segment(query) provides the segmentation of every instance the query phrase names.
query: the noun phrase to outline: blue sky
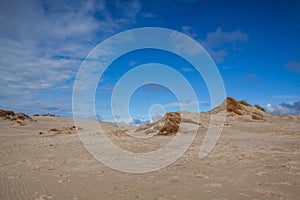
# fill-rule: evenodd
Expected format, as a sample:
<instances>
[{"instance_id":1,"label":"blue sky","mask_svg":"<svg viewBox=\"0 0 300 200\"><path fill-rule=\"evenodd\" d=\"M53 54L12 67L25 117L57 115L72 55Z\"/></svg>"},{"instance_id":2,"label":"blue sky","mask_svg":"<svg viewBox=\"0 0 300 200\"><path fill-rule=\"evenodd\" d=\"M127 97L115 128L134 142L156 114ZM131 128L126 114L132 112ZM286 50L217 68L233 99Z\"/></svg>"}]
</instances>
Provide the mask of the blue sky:
<instances>
[{"instance_id":1,"label":"blue sky","mask_svg":"<svg viewBox=\"0 0 300 200\"><path fill-rule=\"evenodd\" d=\"M252 104L259 104L276 114L300 114L300 3L296 1L199 1L195 0L183 1L178 0L124 1L26 1L3 0L0 4L0 105L2 109L9 109L30 114L39 113L50 113L72 117L72 89L76 74L83 60L97 44L115 34L129 29L149 26L169 28L187 34L201 44L213 58L222 76L227 95L240 99L244 99ZM208 91L202 79L188 63L165 52L150 49L143 51L137 51L121 57L108 68L98 86L96 97L96 108L99 118L103 120L112 120L110 97L115 83L127 71L141 64L153 61L171 66L185 76L191 83L199 98L197 102L180 102L186 105L182 108L188 110L188 105L197 103L202 110L210 110L210 100ZM135 123L149 121L149 108L154 104L160 104L164 106L165 111L174 111L179 109L177 99L171 91L166 88L156 85L147 85L137 89L130 100L129 109Z\"/></svg>"}]
</instances>

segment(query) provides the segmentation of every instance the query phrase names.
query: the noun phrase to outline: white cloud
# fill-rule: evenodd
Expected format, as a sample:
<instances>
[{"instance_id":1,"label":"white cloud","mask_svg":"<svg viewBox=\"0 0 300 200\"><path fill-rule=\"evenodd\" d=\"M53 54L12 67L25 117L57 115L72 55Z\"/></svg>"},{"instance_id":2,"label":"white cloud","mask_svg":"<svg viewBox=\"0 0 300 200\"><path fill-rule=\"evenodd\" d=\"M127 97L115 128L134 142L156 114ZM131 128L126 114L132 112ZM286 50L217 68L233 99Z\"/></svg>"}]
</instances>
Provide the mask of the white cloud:
<instances>
[{"instance_id":1,"label":"white cloud","mask_svg":"<svg viewBox=\"0 0 300 200\"><path fill-rule=\"evenodd\" d=\"M182 28L182 32L187 35L193 38L196 38L198 36L196 32L189 26L183 26Z\"/></svg>"},{"instance_id":2,"label":"white cloud","mask_svg":"<svg viewBox=\"0 0 300 200\"><path fill-rule=\"evenodd\" d=\"M193 105L196 105L200 102L196 101L187 101L183 102L173 102L166 104L165 104L162 106L166 108L171 107L181 107Z\"/></svg>"},{"instance_id":3,"label":"white cloud","mask_svg":"<svg viewBox=\"0 0 300 200\"><path fill-rule=\"evenodd\" d=\"M135 19L136 15L140 12L141 8L140 2L136 0L132 0L134 1L116 1L116 7L122 10L124 17L123 19L126 20L130 19L133 20Z\"/></svg>"},{"instance_id":4,"label":"white cloud","mask_svg":"<svg viewBox=\"0 0 300 200\"><path fill-rule=\"evenodd\" d=\"M123 3L121 8L116 9L115 14L106 6L105 1L37 1L31 0L27 1L5 0L0 2L0 53L1 57L0 62L0 96L1 106L22 110L26 110L30 105L39 109L44 110L45 105L40 104L32 105L37 100L46 102L64 110L66 102L60 101L59 97L44 99L43 95L53 92L56 93L66 92L71 95L72 87L71 83L80 65L82 60L97 43L116 32L124 29L129 25L135 22L140 9L140 5L138 1Z\"/></svg>"},{"instance_id":5,"label":"white cloud","mask_svg":"<svg viewBox=\"0 0 300 200\"><path fill-rule=\"evenodd\" d=\"M143 118L136 118L132 119L133 120L129 123L127 124L137 126L145 124L150 123L150 120Z\"/></svg>"},{"instance_id":6,"label":"white cloud","mask_svg":"<svg viewBox=\"0 0 300 200\"><path fill-rule=\"evenodd\" d=\"M282 103L278 105L273 105L269 103L267 105L267 111L272 113L275 114L289 114L291 115L296 114L300 114L300 100L297 100L299 101L284 103Z\"/></svg>"},{"instance_id":7,"label":"white cloud","mask_svg":"<svg viewBox=\"0 0 300 200\"><path fill-rule=\"evenodd\" d=\"M151 120L149 121L154 122L161 119L164 115L166 113L155 113L151 115L150 118Z\"/></svg>"},{"instance_id":8,"label":"white cloud","mask_svg":"<svg viewBox=\"0 0 300 200\"><path fill-rule=\"evenodd\" d=\"M137 126L145 124L150 123L150 120L143 117L129 118L122 118L116 117L117 120L113 120L113 122L120 124L125 124L130 125Z\"/></svg>"},{"instance_id":9,"label":"white cloud","mask_svg":"<svg viewBox=\"0 0 300 200\"><path fill-rule=\"evenodd\" d=\"M207 33L205 39L203 39L199 38L199 36L191 27L187 26L183 26L182 28L182 32L199 41L202 46L204 47L217 63L223 63L226 57L232 54L232 52L236 51L238 48L235 47L237 44L246 42L248 39L248 35L239 30L236 30L231 32L227 32L223 31L221 27L219 27L213 32Z\"/></svg>"},{"instance_id":10,"label":"white cloud","mask_svg":"<svg viewBox=\"0 0 300 200\"><path fill-rule=\"evenodd\" d=\"M224 44L234 42L246 42L248 39L248 35L247 35L239 30L238 30L231 32L224 32L221 27L218 27L215 32L208 33L206 36L206 38L204 42L203 40L204 45L211 48L219 48L223 46Z\"/></svg>"},{"instance_id":11,"label":"white cloud","mask_svg":"<svg viewBox=\"0 0 300 200\"><path fill-rule=\"evenodd\" d=\"M202 41L203 46L207 49L216 62L220 63L224 62L225 57L229 55L229 52L236 43L245 42L248 40L248 35L238 30L231 32L223 32L220 26L215 32L208 33L204 41Z\"/></svg>"}]
</instances>

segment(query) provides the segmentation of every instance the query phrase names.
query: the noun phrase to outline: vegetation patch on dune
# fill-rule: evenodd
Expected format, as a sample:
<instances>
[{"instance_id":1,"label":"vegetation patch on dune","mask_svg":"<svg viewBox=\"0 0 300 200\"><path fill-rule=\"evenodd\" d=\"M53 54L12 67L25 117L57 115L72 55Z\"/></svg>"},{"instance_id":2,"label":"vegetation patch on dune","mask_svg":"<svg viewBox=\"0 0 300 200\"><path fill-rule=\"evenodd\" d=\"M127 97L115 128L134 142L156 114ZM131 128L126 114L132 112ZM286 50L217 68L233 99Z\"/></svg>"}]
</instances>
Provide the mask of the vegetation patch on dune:
<instances>
[{"instance_id":1,"label":"vegetation patch on dune","mask_svg":"<svg viewBox=\"0 0 300 200\"><path fill-rule=\"evenodd\" d=\"M70 127L54 128L49 129L48 132L49 133L54 134L52 135L65 134L73 134L77 132L77 130L81 129L75 126L70 126ZM45 134L45 132L39 132L40 135Z\"/></svg>"},{"instance_id":2,"label":"vegetation patch on dune","mask_svg":"<svg viewBox=\"0 0 300 200\"><path fill-rule=\"evenodd\" d=\"M181 117L179 112L169 112L168 114L167 112L163 118L163 120L165 123L162 129L159 130L158 135L176 135L177 131L178 132L181 120Z\"/></svg>"},{"instance_id":3,"label":"vegetation patch on dune","mask_svg":"<svg viewBox=\"0 0 300 200\"><path fill-rule=\"evenodd\" d=\"M30 116L29 116L23 113L14 113L13 111L9 110L0 110L0 116L2 119L14 121L21 120L25 121L24 120L34 121L33 120Z\"/></svg>"}]
</instances>

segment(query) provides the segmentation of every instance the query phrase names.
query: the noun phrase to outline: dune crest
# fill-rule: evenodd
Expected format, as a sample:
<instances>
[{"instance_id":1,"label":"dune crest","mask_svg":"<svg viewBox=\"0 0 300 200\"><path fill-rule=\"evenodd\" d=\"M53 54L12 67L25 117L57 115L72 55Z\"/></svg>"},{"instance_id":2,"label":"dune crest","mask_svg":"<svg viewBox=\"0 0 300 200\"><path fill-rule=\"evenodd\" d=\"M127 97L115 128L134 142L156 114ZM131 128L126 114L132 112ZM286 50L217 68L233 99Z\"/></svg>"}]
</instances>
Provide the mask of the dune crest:
<instances>
[{"instance_id":1,"label":"dune crest","mask_svg":"<svg viewBox=\"0 0 300 200\"><path fill-rule=\"evenodd\" d=\"M231 97L227 97L222 104L218 106L210 111L209 112L210 114L214 114L218 113L222 111L226 111L227 112L227 116L236 116L248 118L254 120L262 120L267 119L267 118L272 116L272 114L265 112L265 110L261 107L259 105L255 105L253 106L245 101L244 100L238 101Z\"/></svg>"}]
</instances>

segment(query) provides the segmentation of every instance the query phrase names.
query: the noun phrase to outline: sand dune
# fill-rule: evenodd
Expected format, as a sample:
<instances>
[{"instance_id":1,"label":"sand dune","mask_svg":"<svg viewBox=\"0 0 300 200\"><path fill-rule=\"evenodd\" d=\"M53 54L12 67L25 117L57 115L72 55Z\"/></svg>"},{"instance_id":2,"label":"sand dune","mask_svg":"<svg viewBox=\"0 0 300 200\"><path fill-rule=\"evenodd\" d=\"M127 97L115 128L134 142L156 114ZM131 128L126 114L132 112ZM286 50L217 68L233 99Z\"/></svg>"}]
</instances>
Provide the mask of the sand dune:
<instances>
[{"instance_id":1,"label":"sand dune","mask_svg":"<svg viewBox=\"0 0 300 200\"><path fill-rule=\"evenodd\" d=\"M191 147L181 158L171 165L154 172L139 174L132 174L116 171L104 165L98 161L85 149L76 133L78 129L86 129L75 125L73 119L59 117L43 116L23 117L14 119L15 114L1 114L0 121L0 188L0 199L146 199L160 200L168 199L299 199L300 171L300 116L274 116L256 107L235 100L228 97L223 104L209 112L203 113L190 113L186 111L172 113L168 113L159 121L138 127L122 126L107 122L99 122L104 131L111 141L122 148L134 152L147 152L160 148L169 142L178 132L182 132L189 138L189 127L194 126L198 128L198 134ZM198 159L199 149L208 128L211 115L226 111L227 116L221 137L212 152L203 160ZM90 122L87 120L83 122L89 127Z\"/></svg>"}]
</instances>

